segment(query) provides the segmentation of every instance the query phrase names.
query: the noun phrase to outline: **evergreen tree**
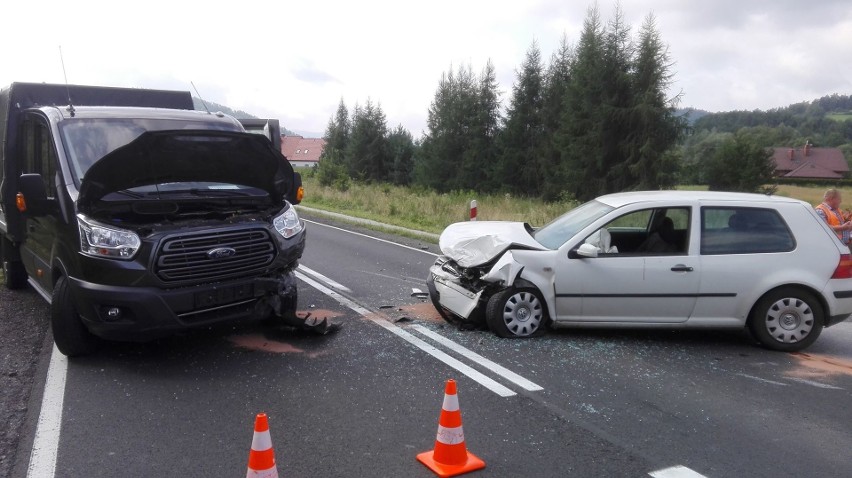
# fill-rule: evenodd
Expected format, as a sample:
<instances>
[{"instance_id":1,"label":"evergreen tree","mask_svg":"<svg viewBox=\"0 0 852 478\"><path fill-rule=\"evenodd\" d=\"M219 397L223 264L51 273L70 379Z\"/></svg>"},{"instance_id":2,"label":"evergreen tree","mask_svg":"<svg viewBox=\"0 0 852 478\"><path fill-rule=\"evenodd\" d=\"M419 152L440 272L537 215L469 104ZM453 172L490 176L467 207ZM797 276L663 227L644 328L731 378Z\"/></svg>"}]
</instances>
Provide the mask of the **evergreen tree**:
<instances>
[{"instance_id":1,"label":"evergreen tree","mask_svg":"<svg viewBox=\"0 0 852 478\"><path fill-rule=\"evenodd\" d=\"M661 41L653 14L648 14L640 30L638 51L636 56L633 80L633 102L630 121L631 136L627 137L626 160L633 187L640 189L656 189L673 186L676 179L677 162L674 156L665 154L678 142L686 126L686 120L675 113L679 96L670 101L665 96L672 79L671 62L667 48Z\"/></svg>"},{"instance_id":2,"label":"evergreen tree","mask_svg":"<svg viewBox=\"0 0 852 478\"><path fill-rule=\"evenodd\" d=\"M536 162L536 156L540 151L544 139L543 120L543 69L540 50L534 41L528 50L513 88L513 94L508 109L504 127L499 137L499 157L492 174L492 180L496 188L502 187L516 194L531 195L539 195L545 172L538 169Z\"/></svg>"},{"instance_id":3,"label":"evergreen tree","mask_svg":"<svg viewBox=\"0 0 852 478\"><path fill-rule=\"evenodd\" d=\"M499 130L500 114L500 107L498 87L495 70L493 64L489 58L479 78L475 93L475 108L472 112L470 133L471 137L462 158L459 186L464 189L483 191L488 188L487 180L496 160L496 150L495 139Z\"/></svg>"},{"instance_id":4,"label":"evergreen tree","mask_svg":"<svg viewBox=\"0 0 852 478\"><path fill-rule=\"evenodd\" d=\"M541 184L540 188L541 196L546 200L554 200L560 197L565 187L565 172L560 160L560 150L555 140L556 134L560 127L565 106L565 98L571 78L571 72L574 55L574 51L568 40L567 34L563 34L558 50L552 56L545 77L542 98L542 116L543 138L540 149L535 158L535 163L541 177Z\"/></svg>"},{"instance_id":5,"label":"evergreen tree","mask_svg":"<svg viewBox=\"0 0 852 478\"><path fill-rule=\"evenodd\" d=\"M388 136L388 149L390 157L390 169L388 180L397 185L407 185L410 183L413 170L413 166L415 146L412 135L400 124Z\"/></svg>"},{"instance_id":6,"label":"evergreen tree","mask_svg":"<svg viewBox=\"0 0 852 478\"><path fill-rule=\"evenodd\" d=\"M587 200L595 197L606 190L606 170L603 159L602 131L603 127L603 115L601 105L603 97L602 81L604 81L604 31L597 6L590 8L585 19L581 35L577 47L565 96L561 122L555 140L560 153L560 159L566 173L565 180L565 191L576 199Z\"/></svg>"},{"instance_id":7,"label":"evergreen tree","mask_svg":"<svg viewBox=\"0 0 852 478\"><path fill-rule=\"evenodd\" d=\"M321 185L326 186L337 184L344 184L344 180L348 180L348 173L345 156L350 132L350 125L348 111L342 98L341 99L337 111L330 119L323 138L326 144L321 154L319 163L317 167L317 177Z\"/></svg>"},{"instance_id":8,"label":"evergreen tree","mask_svg":"<svg viewBox=\"0 0 852 478\"><path fill-rule=\"evenodd\" d=\"M390 166L389 153L387 141L387 127L385 115L379 104L373 104L369 98L363 108L356 105L352 118L351 131L345 155L349 175L356 179L362 180L383 181L388 179Z\"/></svg>"}]
</instances>

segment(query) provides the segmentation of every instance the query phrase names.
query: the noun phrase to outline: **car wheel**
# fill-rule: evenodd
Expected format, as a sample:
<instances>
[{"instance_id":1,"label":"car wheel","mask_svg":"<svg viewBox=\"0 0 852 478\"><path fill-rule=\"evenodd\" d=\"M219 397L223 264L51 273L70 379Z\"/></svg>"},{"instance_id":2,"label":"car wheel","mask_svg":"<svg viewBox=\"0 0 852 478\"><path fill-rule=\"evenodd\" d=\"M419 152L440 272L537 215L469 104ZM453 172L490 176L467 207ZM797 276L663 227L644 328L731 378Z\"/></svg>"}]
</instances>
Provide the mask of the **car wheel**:
<instances>
[{"instance_id":1,"label":"car wheel","mask_svg":"<svg viewBox=\"0 0 852 478\"><path fill-rule=\"evenodd\" d=\"M754 337L764 346L770 349L789 352L801 350L809 346L817 339L821 332L824 324L824 313L822 305L812 294L797 288L781 288L767 294L758 301L749 320L749 328Z\"/></svg>"},{"instance_id":2,"label":"car wheel","mask_svg":"<svg viewBox=\"0 0 852 478\"><path fill-rule=\"evenodd\" d=\"M543 300L540 295L535 289L510 287L493 295L488 302L486 312L486 320L490 329L500 337L509 338L521 338L538 336L542 334L547 324L547 314Z\"/></svg>"},{"instance_id":3,"label":"car wheel","mask_svg":"<svg viewBox=\"0 0 852 478\"><path fill-rule=\"evenodd\" d=\"M54 287L51 305L51 323L54 341L60 352L69 357L84 355L94 352L100 340L90 332L83 323L72 300L70 287L65 277L60 277Z\"/></svg>"},{"instance_id":4,"label":"car wheel","mask_svg":"<svg viewBox=\"0 0 852 478\"><path fill-rule=\"evenodd\" d=\"M12 290L25 288L27 284L27 274L22 261L7 261L3 260L4 283L5 287Z\"/></svg>"}]
</instances>

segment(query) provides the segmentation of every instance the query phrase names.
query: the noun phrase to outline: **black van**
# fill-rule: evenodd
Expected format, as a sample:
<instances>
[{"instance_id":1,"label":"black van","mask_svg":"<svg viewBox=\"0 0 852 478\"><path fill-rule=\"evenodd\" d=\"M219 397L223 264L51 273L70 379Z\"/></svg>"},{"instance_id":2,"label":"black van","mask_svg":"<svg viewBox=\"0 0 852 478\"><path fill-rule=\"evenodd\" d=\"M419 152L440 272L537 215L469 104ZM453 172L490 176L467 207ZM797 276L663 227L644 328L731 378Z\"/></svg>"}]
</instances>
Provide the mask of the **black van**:
<instances>
[{"instance_id":1,"label":"black van","mask_svg":"<svg viewBox=\"0 0 852 478\"><path fill-rule=\"evenodd\" d=\"M297 290L294 274L305 245L305 228L293 205L301 201L301 179L275 146L263 136L246 132L240 122L224 114L195 111L189 92L17 83L0 91L0 237L5 285L12 290L29 284L51 304L51 322L55 343L61 352L69 356L89 353L101 338L116 340L144 340L172 331L228 320L277 317L291 326L307 325L295 316Z\"/></svg>"}]
</instances>

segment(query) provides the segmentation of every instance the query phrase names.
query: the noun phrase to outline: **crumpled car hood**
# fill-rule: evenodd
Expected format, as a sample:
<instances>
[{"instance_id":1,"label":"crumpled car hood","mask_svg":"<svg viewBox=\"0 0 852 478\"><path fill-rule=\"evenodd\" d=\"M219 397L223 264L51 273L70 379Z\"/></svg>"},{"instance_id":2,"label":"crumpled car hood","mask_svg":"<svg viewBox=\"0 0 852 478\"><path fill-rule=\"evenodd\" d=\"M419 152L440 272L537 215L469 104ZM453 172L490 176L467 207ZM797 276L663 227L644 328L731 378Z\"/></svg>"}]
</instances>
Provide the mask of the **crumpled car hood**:
<instances>
[{"instance_id":1,"label":"crumpled car hood","mask_svg":"<svg viewBox=\"0 0 852 478\"><path fill-rule=\"evenodd\" d=\"M262 189L267 192L274 203L281 203L284 194L291 188L293 171L287 160L273 147L268 139L256 134L206 130L147 131L133 141L111 152L93 164L86 173L81 184L77 203L82 207L95 203L109 193L140 186L172 182L216 182L236 184Z\"/></svg>"},{"instance_id":2,"label":"crumpled car hood","mask_svg":"<svg viewBox=\"0 0 852 478\"><path fill-rule=\"evenodd\" d=\"M532 237L525 223L516 222L483 221L481 222L465 222L452 224L445 229L439 239L439 246L442 252L463 267L472 267L482 265L499 256L509 248L517 248L539 250L546 249Z\"/></svg>"}]
</instances>

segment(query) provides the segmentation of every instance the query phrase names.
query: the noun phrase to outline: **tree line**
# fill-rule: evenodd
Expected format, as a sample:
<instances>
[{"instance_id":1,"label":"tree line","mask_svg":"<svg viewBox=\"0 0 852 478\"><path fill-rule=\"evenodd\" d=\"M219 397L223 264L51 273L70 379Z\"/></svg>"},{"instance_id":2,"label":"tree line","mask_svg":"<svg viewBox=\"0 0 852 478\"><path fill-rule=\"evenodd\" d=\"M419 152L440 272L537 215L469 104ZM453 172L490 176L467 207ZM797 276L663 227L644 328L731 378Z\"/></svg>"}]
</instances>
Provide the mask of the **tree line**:
<instances>
[{"instance_id":1,"label":"tree line","mask_svg":"<svg viewBox=\"0 0 852 478\"><path fill-rule=\"evenodd\" d=\"M349 179L411 184L441 191L462 190L508 193L549 199L566 198L587 199L610 192L632 189L657 189L675 184L675 157L667 153L677 143L685 127L685 120L674 113L679 99L665 96L673 75L666 45L662 42L654 16L649 14L634 36L619 7L610 21L603 22L596 6L589 9L578 42L573 46L565 36L545 66L540 48L534 41L520 66L506 109L502 109L494 65L489 61L477 75L469 64L451 68L442 75L428 112L427 129L417 143L401 125L390 132L381 106L370 101L349 111L342 99L323 136L327 143L317 173L322 183L345 187Z\"/></svg>"}]
</instances>

